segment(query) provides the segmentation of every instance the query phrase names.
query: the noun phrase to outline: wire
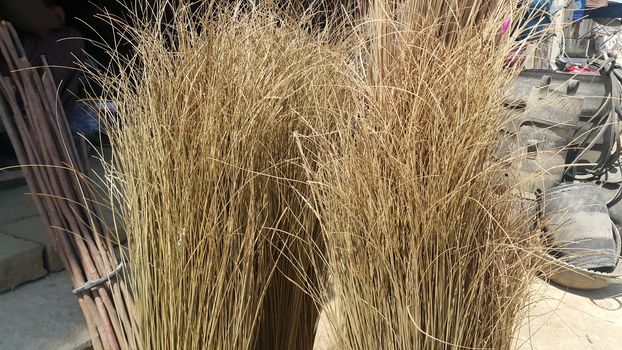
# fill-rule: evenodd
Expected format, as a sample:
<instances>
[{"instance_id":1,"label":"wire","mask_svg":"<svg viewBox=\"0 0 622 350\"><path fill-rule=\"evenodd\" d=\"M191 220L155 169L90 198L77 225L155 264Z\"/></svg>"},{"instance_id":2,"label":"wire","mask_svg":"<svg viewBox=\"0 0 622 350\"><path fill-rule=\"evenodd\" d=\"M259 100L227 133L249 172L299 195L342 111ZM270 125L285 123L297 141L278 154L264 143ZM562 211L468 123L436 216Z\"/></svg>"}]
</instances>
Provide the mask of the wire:
<instances>
[{"instance_id":1,"label":"wire","mask_svg":"<svg viewBox=\"0 0 622 350\"><path fill-rule=\"evenodd\" d=\"M573 135L573 139L583 138L583 142L577 145L575 149L569 151L569 155L572 160L569 164L564 174L566 178L585 181L602 177L609 169L613 165L618 161L621 151L621 146L619 138L619 125L622 115L619 106L622 95L622 74L620 70L620 66L616 64L614 60L610 60L603 65L599 71L602 75L606 75L610 77L611 83L611 92L606 97L610 102L610 110L606 118L600 118L600 114L606 102L601 107L590 119L578 128ZM602 139L603 148L595 164L591 169L585 169L585 174L577 174L578 162L589 151L593 151L595 147ZM576 155L577 149L581 149L580 153Z\"/></svg>"}]
</instances>

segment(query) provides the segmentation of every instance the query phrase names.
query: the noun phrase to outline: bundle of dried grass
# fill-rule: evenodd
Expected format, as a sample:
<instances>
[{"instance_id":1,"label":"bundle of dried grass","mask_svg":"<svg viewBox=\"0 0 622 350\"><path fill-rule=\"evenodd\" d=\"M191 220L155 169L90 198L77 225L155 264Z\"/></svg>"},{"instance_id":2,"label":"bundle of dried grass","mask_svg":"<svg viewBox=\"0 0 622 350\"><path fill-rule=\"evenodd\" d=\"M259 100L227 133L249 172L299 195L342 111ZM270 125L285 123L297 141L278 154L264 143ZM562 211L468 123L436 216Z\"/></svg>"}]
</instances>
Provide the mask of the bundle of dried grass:
<instances>
[{"instance_id":1,"label":"bundle of dried grass","mask_svg":"<svg viewBox=\"0 0 622 350\"><path fill-rule=\"evenodd\" d=\"M322 39L311 35L298 24L278 17L268 9L251 8L248 12L238 11L241 7L195 12L182 5L176 8L172 22L164 22L163 11L157 7L138 12L152 12L150 22L136 17L133 26L123 26L121 33L134 45L135 55L129 61L117 56L120 75L104 77L102 83L107 90L106 98L117 101L119 126L108 130L115 157L108 169L109 178L123 207L118 209L127 233L132 278L143 347L147 349L311 349L313 343L319 308L305 290L322 278L322 271L313 270L315 249L310 246L320 246L318 220L305 203L309 191L304 170L294 162L300 156L292 135L295 130L306 132L305 119L331 113L315 106L325 106L324 100L344 100L333 94L334 82L348 78L332 51L326 50Z\"/></svg>"},{"instance_id":2,"label":"bundle of dried grass","mask_svg":"<svg viewBox=\"0 0 622 350\"><path fill-rule=\"evenodd\" d=\"M513 73L501 69L511 42L499 40L501 24L517 4L498 1L405 0L373 2L367 22L360 26L369 41L363 41L365 72L354 88L363 101L358 113L346 113L338 120L313 120L311 124L317 135L301 138L301 146L312 145L304 153L318 164L308 166L325 231L326 256L338 306L327 311L341 349L509 349L532 275L531 240L526 233L528 229L520 215L512 215L514 202L509 190L499 186L496 176L502 166L491 157L493 141L499 127L504 87Z\"/></svg>"}]
</instances>

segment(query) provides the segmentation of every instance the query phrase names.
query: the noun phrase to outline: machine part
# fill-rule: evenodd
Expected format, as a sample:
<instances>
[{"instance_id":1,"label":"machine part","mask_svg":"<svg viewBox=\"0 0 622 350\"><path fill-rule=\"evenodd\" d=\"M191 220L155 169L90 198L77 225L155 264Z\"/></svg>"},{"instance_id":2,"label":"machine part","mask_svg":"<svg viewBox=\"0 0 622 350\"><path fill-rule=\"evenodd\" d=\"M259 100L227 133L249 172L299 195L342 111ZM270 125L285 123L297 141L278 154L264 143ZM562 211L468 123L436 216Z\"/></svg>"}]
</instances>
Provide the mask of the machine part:
<instances>
[{"instance_id":1,"label":"machine part","mask_svg":"<svg viewBox=\"0 0 622 350\"><path fill-rule=\"evenodd\" d=\"M595 180L605 173L610 166L615 162L620 154L621 148L619 137L622 131L622 124L620 120L622 112L619 107L622 96L622 68L612 60L600 62L599 75L593 74L577 74L561 73L544 70L531 70L523 72L512 89L508 98L516 104L522 101L528 106L539 99L536 90L547 91L560 91L566 88L566 94L584 98L584 103L581 109L579 121L573 120L576 125L575 132L571 137L572 143L568 148L567 167L564 176L565 180ZM563 110L558 114L549 110L539 116L541 120L530 117L540 123L563 124L564 120L558 117L571 119L570 114L565 114ZM535 87L525 101L526 90L530 85ZM555 81L563 78L568 81ZM545 105L550 105L548 100ZM567 137L565 133L560 135Z\"/></svg>"},{"instance_id":2,"label":"machine part","mask_svg":"<svg viewBox=\"0 0 622 350\"><path fill-rule=\"evenodd\" d=\"M548 76L552 79L548 87L554 91L564 92L568 90L568 84L571 79L579 82L579 85L574 96L583 97L584 101L582 108L581 115L589 118L595 115L601 118L606 118L609 110L611 109L611 103L607 98L611 93L611 80L609 76L589 74L582 74L558 72L550 70L540 69L532 69L528 70L524 70L519 74L514 82L510 85L504 101L506 105L515 106L526 106L533 88L541 87L541 80L543 76Z\"/></svg>"},{"instance_id":3,"label":"machine part","mask_svg":"<svg viewBox=\"0 0 622 350\"><path fill-rule=\"evenodd\" d=\"M622 196L622 166L620 162L618 162L610 167L608 171L599 178L593 181L587 182L598 186L601 193L601 196L609 208L610 207L616 204ZM576 184L587 183L580 181L575 181Z\"/></svg>"},{"instance_id":4,"label":"machine part","mask_svg":"<svg viewBox=\"0 0 622 350\"><path fill-rule=\"evenodd\" d=\"M606 191L612 193L616 192L616 196L614 197L609 205L608 210L610 217L612 221L618 228L622 228L622 201L619 194L622 188L621 183L615 184L607 184L601 187L601 191Z\"/></svg>"},{"instance_id":5,"label":"machine part","mask_svg":"<svg viewBox=\"0 0 622 350\"><path fill-rule=\"evenodd\" d=\"M615 268L612 272L608 273L589 270L577 267L557 258L545 253L544 258L546 262L543 266L543 274L545 278L563 286L576 289L587 290L592 290L604 288L608 286L612 283L620 283L622 275L622 262L620 258L617 259L617 263ZM614 225L612 228L617 243L621 241L619 230Z\"/></svg>"},{"instance_id":6,"label":"machine part","mask_svg":"<svg viewBox=\"0 0 622 350\"><path fill-rule=\"evenodd\" d=\"M580 85L579 81L572 79L565 85L566 91L564 92L557 91L550 88L551 76L544 76L540 87L533 88L529 95L526 105L525 114L522 119L526 122L532 122L560 128L567 128L573 131L578 127L583 106L584 98L573 96L577 91Z\"/></svg>"},{"instance_id":7,"label":"machine part","mask_svg":"<svg viewBox=\"0 0 622 350\"><path fill-rule=\"evenodd\" d=\"M577 146L570 149L568 153L569 157L568 162L570 164L565 175L566 179L572 179L587 180L596 179L605 174L608 170L619 158L621 149L620 136L622 123L620 123L620 119L622 112L619 108L620 100L622 97L622 78L619 73L620 67L612 62L613 69L606 76L611 82L611 92L608 96L609 107L605 118L598 117L600 112L593 116L577 130L575 140L578 141ZM576 164L584 164L587 163L593 163L592 165L586 166L573 166ZM579 141L584 136L583 140Z\"/></svg>"},{"instance_id":8,"label":"machine part","mask_svg":"<svg viewBox=\"0 0 622 350\"><path fill-rule=\"evenodd\" d=\"M526 232L533 232L536 228L537 221L539 213L539 201L537 195L529 193L521 193L517 190L514 196L515 200L512 204L512 217L516 220L513 224L528 228Z\"/></svg>"},{"instance_id":9,"label":"machine part","mask_svg":"<svg viewBox=\"0 0 622 350\"><path fill-rule=\"evenodd\" d=\"M503 160L513 160L518 165L510 167L508 174L509 180L515 181L522 193L542 194L545 190L561 183L565 169L567 154L566 147L574 137L580 121L584 98L574 96L581 86L578 80L571 80L564 84L562 89L551 89L553 78L549 75L542 75L539 80L537 86L532 88L525 102L525 107L515 106L507 109L503 116L502 130L499 136L499 150L497 157ZM515 138L508 136L516 134Z\"/></svg>"},{"instance_id":10,"label":"machine part","mask_svg":"<svg viewBox=\"0 0 622 350\"><path fill-rule=\"evenodd\" d=\"M568 92L565 94L550 90L547 84L541 87L533 88L528 100L526 107L517 107L507 109L502 115L502 123L501 130L512 133L517 133L519 128L525 124L538 124L545 128L552 130L560 136L570 141L574 137L576 130L580 124L580 115L582 110L583 98L570 96L574 88L578 88L578 81L577 84L572 84L568 85Z\"/></svg>"},{"instance_id":11,"label":"machine part","mask_svg":"<svg viewBox=\"0 0 622 350\"><path fill-rule=\"evenodd\" d=\"M619 160L617 163L610 167L606 173L594 182L599 188L601 195L607 204L610 217L613 223L620 229L622 226L622 165Z\"/></svg>"},{"instance_id":12,"label":"machine part","mask_svg":"<svg viewBox=\"0 0 622 350\"><path fill-rule=\"evenodd\" d=\"M517 151L521 153L515 159L510 170L510 179L522 193L541 194L560 183L563 177L566 155L565 146L567 141L551 130L542 128L535 125L524 125L519 128L519 132L517 136Z\"/></svg>"},{"instance_id":13,"label":"machine part","mask_svg":"<svg viewBox=\"0 0 622 350\"><path fill-rule=\"evenodd\" d=\"M578 183L576 184L562 184L545 192L542 203L542 222L550 240L553 255L569 264L582 269L603 272L612 272L616 267L620 252L620 241L615 236L617 229L610 220L608 209L597 185L586 183Z\"/></svg>"},{"instance_id":14,"label":"machine part","mask_svg":"<svg viewBox=\"0 0 622 350\"><path fill-rule=\"evenodd\" d=\"M616 150L615 141L616 134L610 125L595 125L590 128L584 126L573 135L567 148L569 155L567 160L568 164L573 164L575 165L570 173L572 173L571 179L581 179L583 175L588 175L591 179L596 180L607 172L594 172L595 164L616 159L609 156Z\"/></svg>"},{"instance_id":15,"label":"machine part","mask_svg":"<svg viewBox=\"0 0 622 350\"><path fill-rule=\"evenodd\" d=\"M514 133L506 132L502 130L496 135L495 142L495 149L494 158L499 161L511 163L513 161L517 160L523 154L520 150L517 144L517 138Z\"/></svg>"},{"instance_id":16,"label":"machine part","mask_svg":"<svg viewBox=\"0 0 622 350\"><path fill-rule=\"evenodd\" d=\"M504 110L501 116L502 123L500 128L502 132L514 134L518 133L518 130L524 122L525 111L524 107L518 107L516 108L509 108Z\"/></svg>"},{"instance_id":17,"label":"machine part","mask_svg":"<svg viewBox=\"0 0 622 350\"><path fill-rule=\"evenodd\" d=\"M520 126L518 134L518 146L530 150L542 152L543 151L550 151L563 152L568 142L568 140L558 134L550 128L546 128L545 126L534 124L528 124Z\"/></svg>"}]
</instances>

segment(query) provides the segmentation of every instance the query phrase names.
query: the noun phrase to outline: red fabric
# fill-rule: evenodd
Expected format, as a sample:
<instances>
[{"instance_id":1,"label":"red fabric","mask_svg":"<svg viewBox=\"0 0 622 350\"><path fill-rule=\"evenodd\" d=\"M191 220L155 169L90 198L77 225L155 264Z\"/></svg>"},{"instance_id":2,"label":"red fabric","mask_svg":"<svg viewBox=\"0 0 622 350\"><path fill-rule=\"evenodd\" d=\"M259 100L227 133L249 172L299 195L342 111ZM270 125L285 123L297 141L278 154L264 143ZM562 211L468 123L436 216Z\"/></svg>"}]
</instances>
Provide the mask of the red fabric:
<instances>
[{"instance_id":1,"label":"red fabric","mask_svg":"<svg viewBox=\"0 0 622 350\"><path fill-rule=\"evenodd\" d=\"M568 73L569 72L578 73L594 73L594 71L590 70L590 69L578 66L572 65L567 68Z\"/></svg>"}]
</instances>

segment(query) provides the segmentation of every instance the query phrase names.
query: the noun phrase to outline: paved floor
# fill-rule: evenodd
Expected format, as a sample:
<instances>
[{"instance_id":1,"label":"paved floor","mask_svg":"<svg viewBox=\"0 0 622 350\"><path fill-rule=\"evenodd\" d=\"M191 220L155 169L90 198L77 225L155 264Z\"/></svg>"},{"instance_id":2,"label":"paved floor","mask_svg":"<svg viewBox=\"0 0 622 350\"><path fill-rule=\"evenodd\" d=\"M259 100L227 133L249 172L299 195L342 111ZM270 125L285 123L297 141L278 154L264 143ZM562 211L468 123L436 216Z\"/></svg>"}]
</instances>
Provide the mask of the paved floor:
<instances>
[{"instance_id":1,"label":"paved floor","mask_svg":"<svg viewBox=\"0 0 622 350\"><path fill-rule=\"evenodd\" d=\"M33 200L34 195L30 192L24 181L0 182L0 292L12 289L24 283L38 279L49 273L57 272L63 269L62 262L54 250L50 239ZM92 171L90 175L97 185L101 185L100 177L103 171L100 161L92 157L91 162ZM104 220L108 223L112 223L112 216L110 211L104 208ZM109 153L109 149L104 151ZM119 232L122 236L124 232Z\"/></svg>"},{"instance_id":2,"label":"paved floor","mask_svg":"<svg viewBox=\"0 0 622 350\"><path fill-rule=\"evenodd\" d=\"M543 283L539 283L535 286L536 292L529 316L517 337L517 349L544 350L615 350L622 349L622 284L616 284L600 290L587 292L567 289Z\"/></svg>"},{"instance_id":3,"label":"paved floor","mask_svg":"<svg viewBox=\"0 0 622 350\"><path fill-rule=\"evenodd\" d=\"M76 298L71 292L71 284L66 272L53 273L47 277L22 286L14 290L0 294L0 349L5 350L82 350L90 347L90 339Z\"/></svg>"},{"instance_id":4,"label":"paved floor","mask_svg":"<svg viewBox=\"0 0 622 350\"><path fill-rule=\"evenodd\" d=\"M588 292L567 290L563 288L538 281L534 286L534 292L528 316L516 337L516 350L617 350L622 349L622 284L617 284L601 290ZM334 338L323 314L319 327L314 350L337 350Z\"/></svg>"},{"instance_id":5,"label":"paved floor","mask_svg":"<svg viewBox=\"0 0 622 350\"><path fill-rule=\"evenodd\" d=\"M49 272L57 271L61 269L57 261L56 255L50 248L50 242L44 230L31 196L26 194L29 190L25 184L15 186L0 188L0 292L14 288L24 283L43 277ZM54 264L47 265L46 260Z\"/></svg>"},{"instance_id":6,"label":"paved floor","mask_svg":"<svg viewBox=\"0 0 622 350\"><path fill-rule=\"evenodd\" d=\"M71 284L66 272L56 272L63 269L59 258L53 250L44 227L25 181L0 182L0 350L81 350L90 347L90 339L76 298L71 292ZM101 173L98 160L93 160L92 164L96 172Z\"/></svg>"}]
</instances>

